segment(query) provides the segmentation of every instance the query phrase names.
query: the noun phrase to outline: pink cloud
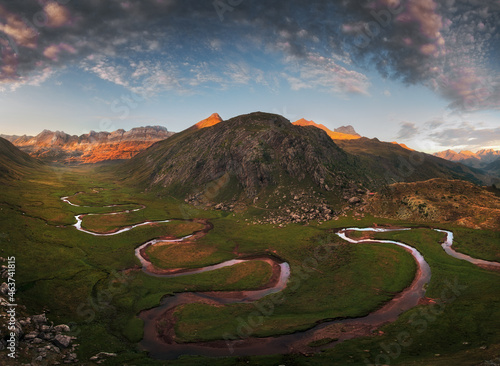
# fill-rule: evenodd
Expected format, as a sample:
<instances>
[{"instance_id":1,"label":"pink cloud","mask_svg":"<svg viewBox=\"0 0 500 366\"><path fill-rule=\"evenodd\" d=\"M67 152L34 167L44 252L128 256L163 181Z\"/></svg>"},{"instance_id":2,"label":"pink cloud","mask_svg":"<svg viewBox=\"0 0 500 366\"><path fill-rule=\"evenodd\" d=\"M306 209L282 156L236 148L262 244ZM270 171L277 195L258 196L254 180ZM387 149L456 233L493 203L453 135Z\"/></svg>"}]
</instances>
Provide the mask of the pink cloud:
<instances>
[{"instance_id":1,"label":"pink cloud","mask_svg":"<svg viewBox=\"0 0 500 366\"><path fill-rule=\"evenodd\" d=\"M18 45L29 48L36 48L38 35L35 29L28 26L21 17L11 13L6 10L0 5L0 17L3 21L0 22L0 31L11 37L16 43Z\"/></svg>"},{"instance_id":2,"label":"pink cloud","mask_svg":"<svg viewBox=\"0 0 500 366\"><path fill-rule=\"evenodd\" d=\"M46 25L49 27L60 27L69 24L71 20L70 13L67 8L59 4L54 1L47 3L44 7L44 11L47 16L47 21L48 21Z\"/></svg>"},{"instance_id":3,"label":"pink cloud","mask_svg":"<svg viewBox=\"0 0 500 366\"><path fill-rule=\"evenodd\" d=\"M420 45L419 49L422 54L428 56L438 56L444 53L443 47L445 44L445 40L441 32L445 24L448 26L448 20L443 21L442 16L437 13L437 5L434 0L409 0L405 7L405 11L397 17L397 21L401 23L417 23L419 26L420 33L429 40L426 44ZM407 46L411 45L413 43L405 42Z\"/></svg>"},{"instance_id":4,"label":"pink cloud","mask_svg":"<svg viewBox=\"0 0 500 366\"><path fill-rule=\"evenodd\" d=\"M65 51L72 54L76 53L76 49L69 45L64 43L61 43L57 45L56 44L48 46L44 51L43 54L46 57L54 61L58 61L59 54L61 51Z\"/></svg>"}]
</instances>

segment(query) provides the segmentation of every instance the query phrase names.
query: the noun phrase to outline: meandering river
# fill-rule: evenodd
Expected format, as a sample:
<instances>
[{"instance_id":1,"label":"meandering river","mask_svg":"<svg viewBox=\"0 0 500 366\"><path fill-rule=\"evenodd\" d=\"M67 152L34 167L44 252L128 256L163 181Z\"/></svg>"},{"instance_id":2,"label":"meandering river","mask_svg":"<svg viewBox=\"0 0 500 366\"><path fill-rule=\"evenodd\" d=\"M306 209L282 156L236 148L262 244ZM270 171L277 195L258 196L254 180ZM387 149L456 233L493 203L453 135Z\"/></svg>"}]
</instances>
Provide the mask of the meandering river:
<instances>
[{"instance_id":1,"label":"meandering river","mask_svg":"<svg viewBox=\"0 0 500 366\"><path fill-rule=\"evenodd\" d=\"M410 230L409 228L396 229L376 228L349 228L338 230L337 235L344 240L354 244L367 243L386 243L402 247L412 255L417 264L416 274L412 284L377 310L364 317L349 319L326 321L316 325L309 330L281 336L260 338L254 337L244 337L240 340L229 337L224 340L198 343L179 344L175 342L173 311L180 305L196 302L217 305L254 302L270 294L282 291L286 288L290 275L290 268L289 264L273 256L263 256L248 258L234 259L213 265L195 269L185 269L167 270L156 268L149 260L146 253L146 248L160 244L182 244L190 240L194 234L206 234L214 227L206 221L205 229L179 239L152 239L138 246L134 253L141 263L143 271L149 275L167 278L190 275L216 270L249 261L265 261L273 267L273 276L267 284L258 290L241 291L186 292L164 297L159 306L142 312L138 315L144 322L144 337L140 344L153 358L166 359L174 359L182 355L237 356L275 354L307 349L307 344L313 340L324 338L325 334L331 335L334 329L344 329L336 332L337 342L369 334L385 323L395 321L399 315L417 305L425 294L425 288L431 277L430 267L418 250L404 243L388 240L362 239L354 239L348 236L349 231L372 232L384 232ZM90 235L101 236L117 235L140 226L168 222L172 220L148 221L125 227L106 233L99 233L84 229L81 224L85 215L113 215L141 210L143 206L136 209L103 214L80 214L75 216L76 222L73 226L78 230ZM454 251L451 247L453 243L453 233L449 231L434 229L439 232L446 233L446 240L441 244L446 252L456 258L466 260L477 265L500 266L500 263L484 261ZM83 207L71 202L69 196L60 198L69 205ZM163 321L163 326L158 328L159 320ZM119 207L118 204L104 207Z\"/></svg>"}]
</instances>

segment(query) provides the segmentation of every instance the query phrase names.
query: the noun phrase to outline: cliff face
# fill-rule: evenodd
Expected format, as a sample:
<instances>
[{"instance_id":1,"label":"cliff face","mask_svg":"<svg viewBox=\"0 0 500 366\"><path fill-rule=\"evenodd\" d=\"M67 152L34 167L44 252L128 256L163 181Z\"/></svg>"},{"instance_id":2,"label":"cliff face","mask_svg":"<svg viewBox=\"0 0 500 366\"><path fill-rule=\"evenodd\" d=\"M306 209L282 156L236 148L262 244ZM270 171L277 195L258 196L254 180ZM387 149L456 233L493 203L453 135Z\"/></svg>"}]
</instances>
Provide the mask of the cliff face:
<instances>
[{"instance_id":1,"label":"cliff face","mask_svg":"<svg viewBox=\"0 0 500 366\"><path fill-rule=\"evenodd\" d=\"M109 160L129 159L150 146L154 143L170 137L173 133L168 131L165 127L157 126L148 126L144 127L134 128L129 131L121 129L111 132L99 132L91 131L90 133L79 136L67 134L61 131L54 131L45 130L36 136L13 136L8 139L15 145L32 156L47 161L54 161L66 163L94 163Z\"/></svg>"}]
</instances>

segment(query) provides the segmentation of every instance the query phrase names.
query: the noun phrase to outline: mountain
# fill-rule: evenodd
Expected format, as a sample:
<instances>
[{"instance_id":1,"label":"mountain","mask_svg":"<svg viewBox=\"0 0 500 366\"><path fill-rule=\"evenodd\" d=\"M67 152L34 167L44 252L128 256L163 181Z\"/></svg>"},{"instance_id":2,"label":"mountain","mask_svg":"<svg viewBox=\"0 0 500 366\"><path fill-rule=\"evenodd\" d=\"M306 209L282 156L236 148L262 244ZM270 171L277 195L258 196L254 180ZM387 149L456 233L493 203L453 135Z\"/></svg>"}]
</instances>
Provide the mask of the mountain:
<instances>
[{"instance_id":1,"label":"mountain","mask_svg":"<svg viewBox=\"0 0 500 366\"><path fill-rule=\"evenodd\" d=\"M450 161L459 162L468 166L482 170L497 177L500 177L500 173L495 164L489 165L500 159L500 150L488 149L481 149L475 153L467 150L458 152L458 153L452 150L448 150L435 153L434 155Z\"/></svg>"},{"instance_id":2,"label":"mountain","mask_svg":"<svg viewBox=\"0 0 500 366\"><path fill-rule=\"evenodd\" d=\"M332 131L322 124L318 124L312 121L308 121L303 118L292 123L297 126L313 126L320 129L324 131L334 140L341 140L356 139L361 137L353 130L352 126L343 127L345 126L339 128ZM348 131L350 132L341 132L337 130Z\"/></svg>"},{"instance_id":3,"label":"mountain","mask_svg":"<svg viewBox=\"0 0 500 366\"><path fill-rule=\"evenodd\" d=\"M377 139L370 139L364 137L354 140L342 140L336 141L337 145L347 152L360 158L370 169L372 176L383 176L385 183L408 182L421 181L436 178L457 179L470 181L477 184L490 184L490 178L482 172L478 170L459 163L455 163L435 156L411 150L400 145L387 142L382 142Z\"/></svg>"},{"instance_id":4,"label":"mountain","mask_svg":"<svg viewBox=\"0 0 500 366\"><path fill-rule=\"evenodd\" d=\"M13 136L9 138L12 142L15 145L32 156L39 158L45 161L54 161L68 163L94 163L109 160L113 160L128 159L147 148L156 142L170 137L173 133L168 131L165 127L157 126L149 126L145 127L134 128L129 131L121 129L111 132L92 132L80 136L70 135L60 131L54 131L45 130L36 136Z\"/></svg>"},{"instance_id":5,"label":"mountain","mask_svg":"<svg viewBox=\"0 0 500 366\"><path fill-rule=\"evenodd\" d=\"M281 210L281 219L269 223L285 222L283 217L288 214L293 220L316 219L315 213L330 210L339 210L351 205L362 205L373 191L380 191L394 182L410 182L435 178L462 179L481 184L483 176L468 167L429 155L405 149L397 145L364 138L345 140L332 140L324 130L313 125L304 126L293 124L280 115L257 112L240 116L200 129L194 126L152 146L118 167L117 172L127 181L145 190L151 190L160 194L176 196L196 205L227 208L255 206L267 210Z\"/></svg>"},{"instance_id":6,"label":"mountain","mask_svg":"<svg viewBox=\"0 0 500 366\"><path fill-rule=\"evenodd\" d=\"M218 201L222 200L250 202L257 199L261 201L266 197L272 197L277 200L290 201L290 195L299 197L304 192L314 193L319 201L321 197L327 197L331 201L339 202L346 193L369 182L358 163L358 159L340 149L326 133L320 129L295 125L280 115L257 112L232 118L207 128L190 128L154 145L123 164L122 169L123 176L148 189L159 189L174 193L183 197L205 199L209 201ZM277 194L282 188L283 194Z\"/></svg>"},{"instance_id":7,"label":"mountain","mask_svg":"<svg viewBox=\"0 0 500 366\"><path fill-rule=\"evenodd\" d=\"M0 138L0 181L4 181L8 179L19 179L30 169L42 166L43 164L17 148L10 142L3 138Z\"/></svg>"},{"instance_id":8,"label":"mountain","mask_svg":"<svg viewBox=\"0 0 500 366\"><path fill-rule=\"evenodd\" d=\"M484 170L493 175L497 177L500 177L500 158L484 166Z\"/></svg>"},{"instance_id":9,"label":"mountain","mask_svg":"<svg viewBox=\"0 0 500 366\"><path fill-rule=\"evenodd\" d=\"M478 156L482 163L484 163L488 164L497 160L500 159L500 150L488 149L482 149L478 151L477 151L475 155Z\"/></svg>"},{"instance_id":10,"label":"mountain","mask_svg":"<svg viewBox=\"0 0 500 366\"><path fill-rule=\"evenodd\" d=\"M359 136L361 137L350 124L346 126L342 126L338 128L335 128L334 131L335 132L352 135Z\"/></svg>"},{"instance_id":11,"label":"mountain","mask_svg":"<svg viewBox=\"0 0 500 366\"><path fill-rule=\"evenodd\" d=\"M193 126L196 129L200 129L213 126L223 121L221 117L217 113L213 113L211 116L197 123Z\"/></svg>"},{"instance_id":12,"label":"mountain","mask_svg":"<svg viewBox=\"0 0 500 366\"><path fill-rule=\"evenodd\" d=\"M450 161L459 162L463 162L469 160L474 160L478 163L481 159L478 155L473 153L473 152L465 150L465 151L456 152L452 150L449 149L447 150L435 153L433 155Z\"/></svg>"},{"instance_id":13,"label":"mountain","mask_svg":"<svg viewBox=\"0 0 500 366\"><path fill-rule=\"evenodd\" d=\"M390 143L397 145L398 145L404 148L405 149L412 151L416 151L410 148L405 144L396 142L397 141L394 141Z\"/></svg>"}]
</instances>

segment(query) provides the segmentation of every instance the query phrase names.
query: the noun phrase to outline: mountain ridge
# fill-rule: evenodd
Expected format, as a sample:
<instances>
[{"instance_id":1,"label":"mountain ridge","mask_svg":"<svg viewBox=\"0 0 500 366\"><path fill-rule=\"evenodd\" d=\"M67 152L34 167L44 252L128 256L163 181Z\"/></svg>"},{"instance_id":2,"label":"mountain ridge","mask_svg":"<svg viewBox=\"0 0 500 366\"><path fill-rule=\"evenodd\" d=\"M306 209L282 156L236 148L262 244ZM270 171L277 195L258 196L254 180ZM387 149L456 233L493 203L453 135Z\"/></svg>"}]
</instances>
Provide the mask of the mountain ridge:
<instances>
[{"instance_id":1,"label":"mountain ridge","mask_svg":"<svg viewBox=\"0 0 500 366\"><path fill-rule=\"evenodd\" d=\"M500 164L500 150L496 150L489 148L487 149L481 149L475 152L464 150L457 152L450 149L434 153L433 155L454 162L459 162L470 167L482 170L490 174L500 178L500 170L498 167Z\"/></svg>"},{"instance_id":2,"label":"mountain ridge","mask_svg":"<svg viewBox=\"0 0 500 366\"><path fill-rule=\"evenodd\" d=\"M102 161L128 159L156 142L169 137L174 134L162 126L146 126L134 128L128 131L121 129L110 132L101 132L91 131L87 134L77 135L70 135L62 131L51 131L46 129L35 136L6 136L14 145L32 156L46 161L70 163L94 163Z\"/></svg>"},{"instance_id":3,"label":"mountain ridge","mask_svg":"<svg viewBox=\"0 0 500 366\"><path fill-rule=\"evenodd\" d=\"M482 176L465 166L374 139L363 138L333 141L325 130L290 123L287 119L279 115L257 112L232 118L203 129L189 128L164 141L159 142L122 164L118 169L121 177L144 190L185 199L189 203L203 207L215 207L232 210L236 207L248 208L255 205L261 208L280 211L270 223L284 223L289 217L292 223L298 220L325 218L323 205L329 205L329 211L341 210L352 205L362 205L371 192L377 191L395 182L411 182L435 178L460 179L481 183ZM408 172L408 164L413 165Z\"/></svg>"},{"instance_id":4,"label":"mountain ridge","mask_svg":"<svg viewBox=\"0 0 500 366\"><path fill-rule=\"evenodd\" d=\"M313 126L322 130L325 131L332 140L343 140L356 139L362 137L358 134L357 134L352 126L343 126L335 129L335 131L332 131L322 124L318 124L311 120L307 120L302 118L292 123L292 124L298 126L305 126L303 127ZM343 131L348 131L353 133L341 132Z\"/></svg>"}]
</instances>

